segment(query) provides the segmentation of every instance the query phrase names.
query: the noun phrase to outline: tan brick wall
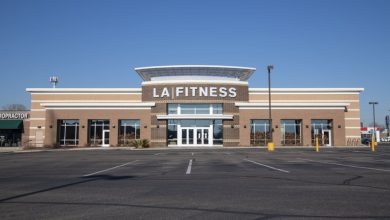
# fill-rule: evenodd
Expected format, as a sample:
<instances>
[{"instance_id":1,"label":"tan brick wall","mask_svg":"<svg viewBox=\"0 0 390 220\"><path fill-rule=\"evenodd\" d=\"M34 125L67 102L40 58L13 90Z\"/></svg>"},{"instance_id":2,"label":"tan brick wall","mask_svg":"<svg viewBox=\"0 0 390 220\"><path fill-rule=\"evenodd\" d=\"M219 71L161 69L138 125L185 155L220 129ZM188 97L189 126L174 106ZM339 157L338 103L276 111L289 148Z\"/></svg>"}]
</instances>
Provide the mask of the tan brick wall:
<instances>
[{"instance_id":1,"label":"tan brick wall","mask_svg":"<svg viewBox=\"0 0 390 220\"><path fill-rule=\"evenodd\" d=\"M298 119L302 120L303 145L308 146L311 144L311 119L332 119L333 121L332 136L333 134L333 145L337 145L340 146L345 145L345 125L344 114L345 114L343 110L312 110L308 111L296 110L272 110L273 127L274 131L273 135L274 139L274 143L277 145L281 145L281 128L280 121L283 119ZM240 146L250 146L250 138L251 120L256 119L268 119L268 110L246 110L240 109ZM340 128L337 127L340 125Z\"/></svg>"},{"instance_id":2,"label":"tan brick wall","mask_svg":"<svg viewBox=\"0 0 390 220\"><path fill-rule=\"evenodd\" d=\"M30 143L30 136L29 138L30 134L30 121L28 118L27 120L23 120L23 130L22 137L21 142L22 140L22 146L28 146Z\"/></svg>"},{"instance_id":3,"label":"tan brick wall","mask_svg":"<svg viewBox=\"0 0 390 220\"><path fill-rule=\"evenodd\" d=\"M240 110L235 106L234 102L268 102L268 93L254 92L248 93L248 86L240 84L219 84L213 85L209 83L201 84L197 83L180 85L176 84L150 84L142 86L143 93L135 92L116 94L54 94L36 93L32 94L31 112L28 133L33 142L36 131L44 131L45 144L49 145L56 142L57 119L80 119L80 125L85 127L80 129L80 145L84 146L87 142L87 119L110 119L110 144L117 145L118 125L118 119L141 119L141 138L149 139L152 146L166 146L166 120L157 120L156 115L167 115L166 103L224 103L224 114L233 115L234 120L224 120L224 146L249 146L250 119L268 119L268 110ZM303 119L304 145L310 145L310 119L334 119L333 136L333 145L346 145L348 136L355 137L360 135L360 112L359 94L307 94L295 93L285 94L272 93L272 102L288 102L292 103L307 102L346 102L350 104L347 112L340 110L273 110L274 126L279 125L274 134L275 142L280 144L280 119ZM154 101L157 105L149 110L46 110L40 104L46 102L77 102L81 103L88 102L141 102L144 101ZM153 98L153 88L160 89L167 86L171 93L173 88L178 86L195 87L224 87L229 88L234 86L237 90L237 97L203 97L181 96L174 99L168 98ZM112 128L114 122L116 126ZM309 125L307 129L305 125Z\"/></svg>"},{"instance_id":4,"label":"tan brick wall","mask_svg":"<svg viewBox=\"0 0 390 220\"><path fill-rule=\"evenodd\" d=\"M36 93L38 94L32 94L32 100L35 102L57 101L69 102L82 101L91 101L95 102L112 101L133 101L137 102L141 101L141 94L128 93L116 94L69 94L65 93L59 94L60 93L50 94L41 93L43 94Z\"/></svg>"},{"instance_id":5,"label":"tan brick wall","mask_svg":"<svg viewBox=\"0 0 390 220\"><path fill-rule=\"evenodd\" d=\"M46 118L47 118L45 126L46 130L45 135L45 144L50 146L56 144L57 128L57 120L62 119L79 119L80 121L79 146L87 146L88 140L88 119L103 119L110 120L110 136L109 141L111 146L117 146L118 142L118 124L120 119L140 119L141 139L151 139L150 124L150 110L47 110Z\"/></svg>"}]
</instances>

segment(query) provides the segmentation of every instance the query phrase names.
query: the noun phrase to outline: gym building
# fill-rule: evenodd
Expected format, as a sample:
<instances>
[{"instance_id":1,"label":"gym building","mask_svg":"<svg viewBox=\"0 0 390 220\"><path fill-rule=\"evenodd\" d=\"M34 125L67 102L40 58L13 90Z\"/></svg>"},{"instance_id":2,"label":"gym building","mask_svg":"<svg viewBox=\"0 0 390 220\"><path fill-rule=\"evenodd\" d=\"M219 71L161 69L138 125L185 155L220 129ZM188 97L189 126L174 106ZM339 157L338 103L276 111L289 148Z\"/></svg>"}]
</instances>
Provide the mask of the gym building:
<instances>
[{"instance_id":1,"label":"gym building","mask_svg":"<svg viewBox=\"0 0 390 220\"><path fill-rule=\"evenodd\" d=\"M259 146L266 146L271 139L271 131L276 146L313 146L317 135L322 146L337 146L354 145L360 143L360 111L359 96L363 89L359 88L271 88L272 124L269 119L269 95L268 88L249 88L248 80L256 69L248 67L197 65L177 65L175 66L158 66L134 68L143 81L140 88L28 88L27 92L31 93L31 107L29 129L29 143L37 147L50 146L93 146L110 147L129 146L132 141L139 139L148 139L152 147L163 147L218 146L223 147L240 146L244 147Z\"/></svg>"}]
</instances>

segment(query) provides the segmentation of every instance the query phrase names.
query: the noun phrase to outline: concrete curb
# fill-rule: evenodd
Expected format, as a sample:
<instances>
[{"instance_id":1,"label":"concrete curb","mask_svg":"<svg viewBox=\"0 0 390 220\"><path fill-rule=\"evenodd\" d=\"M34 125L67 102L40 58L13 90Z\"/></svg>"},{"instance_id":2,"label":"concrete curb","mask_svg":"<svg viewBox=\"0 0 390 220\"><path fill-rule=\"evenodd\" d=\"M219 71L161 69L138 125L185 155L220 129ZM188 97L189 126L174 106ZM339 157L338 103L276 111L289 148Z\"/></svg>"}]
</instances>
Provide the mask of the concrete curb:
<instances>
[{"instance_id":1,"label":"concrete curb","mask_svg":"<svg viewBox=\"0 0 390 220\"><path fill-rule=\"evenodd\" d=\"M241 149L267 149L267 146L256 146L254 147L170 147L148 148L143 148L139 149L132 147L99 147L77 148L71 148L49 149L36 149L24 150L20 147L16 147L3 149L0 148L0 153L23 153L44 152L54 152L61 151L59 152L68 151L78 151L101 150L124 150L143 151L166 150L201 150L199 149L206 150L218 150ZM370 148L364 145L362 146L340 146L324 147L320 147L320 149L361 149ZM275 146L275 150L292 149L315 149L315 146Z\"/></svg>"}]
</instances>

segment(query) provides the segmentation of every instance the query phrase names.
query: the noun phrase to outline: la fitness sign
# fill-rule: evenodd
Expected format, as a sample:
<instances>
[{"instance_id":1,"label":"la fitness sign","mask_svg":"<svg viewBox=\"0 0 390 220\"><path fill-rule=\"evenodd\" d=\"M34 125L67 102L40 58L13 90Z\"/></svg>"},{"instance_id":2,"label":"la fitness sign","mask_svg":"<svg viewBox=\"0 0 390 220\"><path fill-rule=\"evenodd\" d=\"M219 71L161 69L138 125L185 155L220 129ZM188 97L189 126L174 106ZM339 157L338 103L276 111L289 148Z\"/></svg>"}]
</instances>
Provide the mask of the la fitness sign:
<instances>
[{"instance_id":1,"label":"la fitness sign","mask_svg":"<svg viewBox=\"0 0 390 220\"><path fill-rule=\"evenodd\" d=\"M183 86L176 86L178 87L173 87L153 88L153 98L163 98L167 97L171 98L182 97L222 97L220 98L228 97L233 98L237 96L237 89L234 87L226 87L200 86L202 87L196 86L185 87Z\"/></svg>"},{"instance_id":2,"label":"la fitness sign","mask_svg":"<svg viewBox=\"0 0 390 220\"><path fill-rule=\"evenodd\" d=\"M26 112L0 112L0 119L21 119L19 120L27 119L28 117L28 113Z\"/></svg>"}]
</instances>

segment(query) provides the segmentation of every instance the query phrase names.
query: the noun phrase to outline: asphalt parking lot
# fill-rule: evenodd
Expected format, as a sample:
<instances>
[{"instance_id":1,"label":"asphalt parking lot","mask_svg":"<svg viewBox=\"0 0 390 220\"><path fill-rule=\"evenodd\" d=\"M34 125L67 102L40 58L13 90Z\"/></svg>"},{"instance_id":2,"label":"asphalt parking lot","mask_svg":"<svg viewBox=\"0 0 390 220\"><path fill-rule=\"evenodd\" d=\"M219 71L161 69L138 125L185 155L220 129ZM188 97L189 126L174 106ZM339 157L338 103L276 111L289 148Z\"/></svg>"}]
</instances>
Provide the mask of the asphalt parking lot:
<instances>
[{"instance_id":1,"label":"asphalt parking lot","mask_svg":"<svg viewBox=\"0 0 390 220\"><path fill-rule=\"evenodd\" d=\"M318 154L311 149L278 149L274 152L268 152L264 149L204 149L132 151L128 150L104 150L15 153L0 153L0 219L197 219L390 219L390 147L379 147L376 152L370 152L368 148L346 149L322 149Z\"/></svg>"}]
</instances>

